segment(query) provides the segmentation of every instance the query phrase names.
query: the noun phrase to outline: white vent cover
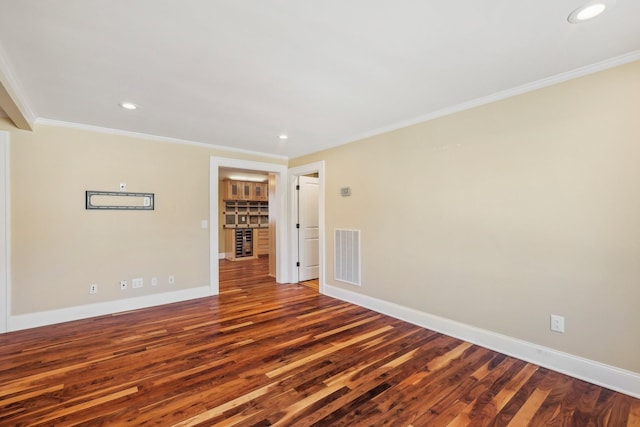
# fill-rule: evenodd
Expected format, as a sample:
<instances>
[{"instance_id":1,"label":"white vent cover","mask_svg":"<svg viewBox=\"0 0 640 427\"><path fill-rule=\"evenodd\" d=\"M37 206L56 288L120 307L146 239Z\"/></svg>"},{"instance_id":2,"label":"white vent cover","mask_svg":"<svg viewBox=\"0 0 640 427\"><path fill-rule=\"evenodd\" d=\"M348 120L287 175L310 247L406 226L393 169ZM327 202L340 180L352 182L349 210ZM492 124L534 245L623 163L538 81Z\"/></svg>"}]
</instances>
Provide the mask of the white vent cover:
<instances>
[{"instance_id":1,"label":"white vent cover","mask_svg":"<svg viewBox=\"0 0 640 427\"><path fill-rule=\"evenodd\" d=\"M360 230L335 229L334 240L334 276L335 280L344 282L356 285L360 285L361 276L360 243Z\"/></svg>"}]
</instances>

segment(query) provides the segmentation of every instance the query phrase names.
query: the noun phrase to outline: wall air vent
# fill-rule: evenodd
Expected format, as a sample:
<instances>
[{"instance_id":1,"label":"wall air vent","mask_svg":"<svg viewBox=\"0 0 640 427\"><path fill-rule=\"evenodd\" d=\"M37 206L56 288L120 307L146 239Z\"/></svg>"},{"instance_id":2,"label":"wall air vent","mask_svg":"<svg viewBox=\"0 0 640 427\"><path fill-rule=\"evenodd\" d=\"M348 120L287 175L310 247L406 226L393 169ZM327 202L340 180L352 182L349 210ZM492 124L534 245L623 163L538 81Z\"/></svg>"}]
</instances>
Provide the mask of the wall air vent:
<instances>
[{"instance_id":1,"label":"wall air vent","mask_svg":"<svg viewBox=\"0 0 640 427\"><path fill-rule=\"evenodd\" d=\"M361 285L361 269L360 230L335 229L334 238L334 279L340 281L356 285Z\"/></svg>"}]
</instances>

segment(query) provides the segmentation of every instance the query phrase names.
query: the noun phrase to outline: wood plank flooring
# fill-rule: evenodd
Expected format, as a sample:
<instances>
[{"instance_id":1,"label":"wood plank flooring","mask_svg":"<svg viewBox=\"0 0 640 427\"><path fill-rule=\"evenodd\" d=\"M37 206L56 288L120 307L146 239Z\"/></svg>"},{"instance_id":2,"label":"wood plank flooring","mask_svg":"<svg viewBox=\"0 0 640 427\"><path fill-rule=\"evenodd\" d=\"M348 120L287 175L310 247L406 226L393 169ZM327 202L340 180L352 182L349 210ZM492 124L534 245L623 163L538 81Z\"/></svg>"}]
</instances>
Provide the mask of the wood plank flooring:
<instances>
[{"instance_id":1,"label":"wood plank flooring","mask_svg":"<svg viewBox=\"0 0 640 427\"><path fill-rule=\"evenodd\" d=\"M313 279L305 281L299 283L299 284L307 287L316 291L319 291L319 279Z\"/></svg>"},{"instance_id":2,"label":"wood plank flooring","mask_svg":"<svg viewBox=\"0 0 640 427\"><path fill-rule=\"evenodd\" d=\"M277 285L267 275L267 260L221 263L221 296L0 335L0 426L55 425L265 426L269 425L304 426L640 426L640 404L639 400L322 295L301 285Z\"/></svg>"}]
</instances>

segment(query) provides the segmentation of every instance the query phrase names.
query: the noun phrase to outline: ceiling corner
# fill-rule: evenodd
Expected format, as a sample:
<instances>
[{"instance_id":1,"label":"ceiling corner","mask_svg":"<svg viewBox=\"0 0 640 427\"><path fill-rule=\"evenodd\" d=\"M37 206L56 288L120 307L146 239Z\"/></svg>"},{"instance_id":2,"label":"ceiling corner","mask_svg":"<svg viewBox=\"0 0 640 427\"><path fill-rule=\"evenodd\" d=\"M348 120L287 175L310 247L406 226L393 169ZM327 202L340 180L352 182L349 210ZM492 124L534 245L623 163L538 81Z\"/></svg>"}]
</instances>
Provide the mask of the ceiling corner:
<instances>
[{"instance_id":1,"label":"ceiling corner","mask_svg":"<svg viewBox=\"0 0 640 427\"><path fill-rule=\"evenodd\" d=\"M12 74L3 51L0 46L0 107L17 127L24 130L32 130L36 117L32 110L27 104L24 97L20 92L18 83Z\"/></svg>"}]
</instances>

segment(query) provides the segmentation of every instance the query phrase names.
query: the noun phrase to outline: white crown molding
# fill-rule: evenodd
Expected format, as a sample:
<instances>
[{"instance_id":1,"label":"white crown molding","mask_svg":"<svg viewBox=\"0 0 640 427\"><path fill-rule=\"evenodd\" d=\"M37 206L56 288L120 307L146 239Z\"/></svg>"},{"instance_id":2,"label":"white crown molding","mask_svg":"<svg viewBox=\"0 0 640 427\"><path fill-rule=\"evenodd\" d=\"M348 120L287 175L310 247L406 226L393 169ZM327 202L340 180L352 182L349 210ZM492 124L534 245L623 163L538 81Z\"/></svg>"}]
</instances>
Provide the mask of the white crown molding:
<instances>
[{"instance_id":1,"label":"white crown molding","mask_svg":"<svg viewBox=\"0 0 640 427\"><path fill-rule=\"evenodd\" d=\"M351 291L332 285L324 284L325 295L361 306L392 317L453 337L532 363L601 386L635 397L640 399L640 374L542 346L448 319Z\"/></svg>"},{"instance_id":2,"label":"white crown molding","mask_svg":"<svg viewBox=\"0 0 640 427\"><path fill-rule=\"evenodd\" d=\"M8 331L15 331L71 321L145 308L205 297L212 295L211 286L203 286L183 290L161 293L97 303L41 312L9 316L8 323Z\"/></svg>"},{"instance_id":3,"label":"white crown molding","mask_svg":"<svg viewBox=\"0 0 640 427\"><path fill-rule=\"evenodd\" d=\"M9 95L11 99L24 118L32 129L36 120L37 116L29 104L18 79L13 72L3 48L0 44L0 82Z\"/></svg>"},{"instance_id":4,"label":"white crown molding","mask_svg":"<svg viewBox=\"0 0 640 427\"><path fill-rule=\"evenodd\" d=\"M62 121L37 117L24 101L24 97L16 90L19 86L10 73L2 51L0 48L0 74L5 71L5 77L11 80L10 87L16 92L16 99L24 109L24 114L32 125L37 124L64 127L129 137L209 148L228 152L246 154L281 160L287 160L305 156L311 154L400 129L446 116L550 86L629 63L640 60L640 50L635 51L576 69L479 98L451 106L410 119L399 122L350 137L321 147L309 152L304 151L291 157L225 146L154 135Z\"/></svg>"},{"instance_id":5,"label":"white crown molding","mask_svg":"<svg viewBox=\"0 0 640 427\"><path fill-rule=\"evenodd\" d=\"M584 76L609 69L629 63L640 60L640 50L636 50L623 55L608 59L603 61L549 77L479 98L448 107L407 120L396 123L364 133L353 136L332 146L326 147L324 149L342 145L393 131L453 114L498 101L513 97Z\"/></svg>"},{"instance_id":6,"label":"white crown molding","mask_svg":"<svg viewBox=\"0 0 640 427\"><path fill-rule=\"evenodd\" d=\"M154 141L193 146L223 151L223 152L244 154L280 160L288 160L286 156L272 154L243 149L200 142L160 136L116 129L56 120L43 118L37 118L34 124L39 125L61 127L89 131L98 133L142 139Z\"/></svg>"}]
</instances>

